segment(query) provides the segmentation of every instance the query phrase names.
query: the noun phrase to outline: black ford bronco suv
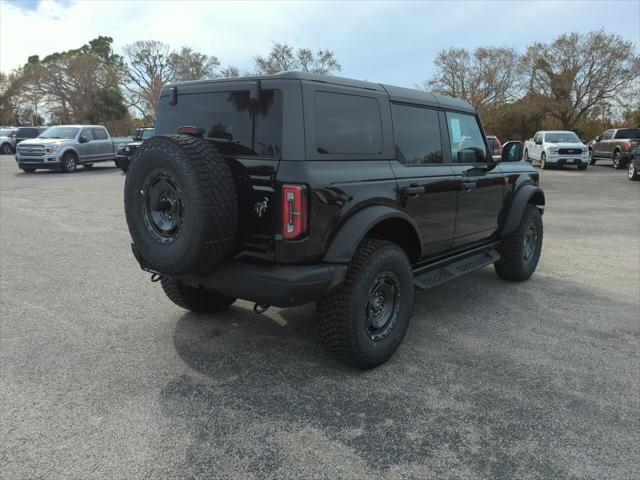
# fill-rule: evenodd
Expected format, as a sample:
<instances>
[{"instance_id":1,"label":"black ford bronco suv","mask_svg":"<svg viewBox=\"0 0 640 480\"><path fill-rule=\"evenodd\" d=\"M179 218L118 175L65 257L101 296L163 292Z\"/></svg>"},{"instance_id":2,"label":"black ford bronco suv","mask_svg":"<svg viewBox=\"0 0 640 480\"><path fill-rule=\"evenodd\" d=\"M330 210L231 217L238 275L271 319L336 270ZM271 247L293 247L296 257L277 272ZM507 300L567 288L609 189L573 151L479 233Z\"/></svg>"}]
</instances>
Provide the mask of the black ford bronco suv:
<instances>
[{"instance_id":1,"label":"black ford bronco suv","mask_svg":"<svg viewBox=\"0 0 640 480\"><path fill-rule=\"evenodd\" d=\"M501 161L493 161L478 115L467 103L445 96L386 85L313 74L288 72L277 75L168 84L163 88L159 102L155 136L143 142L125 183L125 210L134 254L141 267L159 279L166 295L176 304L193 312L210 313L227 308L238 298L253 301L258 312L270 305L284 307L316 302L320 332L330 350L347 362L366 369L381 364L393 354L403 339L411 318L414 288L426 289L493 263L500 278L517 281L527 280L536 268L542 247L544 195L535 169L521 160L523 147L517 142L504 144Z\"/></svg>"}]
</instances>

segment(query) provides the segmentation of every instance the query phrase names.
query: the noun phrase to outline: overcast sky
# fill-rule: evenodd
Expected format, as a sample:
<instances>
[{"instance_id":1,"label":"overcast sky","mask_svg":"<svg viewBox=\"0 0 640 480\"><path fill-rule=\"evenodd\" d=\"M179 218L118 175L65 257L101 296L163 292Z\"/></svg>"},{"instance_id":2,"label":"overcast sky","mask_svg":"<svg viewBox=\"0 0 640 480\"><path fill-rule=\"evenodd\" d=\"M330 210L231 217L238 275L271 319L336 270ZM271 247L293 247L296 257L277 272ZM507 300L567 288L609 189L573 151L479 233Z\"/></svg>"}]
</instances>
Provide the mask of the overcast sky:
<instances>
[{"instance_id":1,"label":"overcast sky","mask_svg":"<svg viewBox=\"0 0 640 480\"><path fill-rule=\"evenodd\" d=\"M176 47L184 45L218 57L224 65L236 65L243 71L252 70L254 55L267 53L274 42L284 42L313 49L328 48L334 51L343 68L340 75L411 87L429 78L433 72L433 61L438 51L452 46L473 49L479 46L512 46L522 51L533 41L550 41L557 35L571 31L587 32L601 28L610 33L616 33L629 40L640 44L640 0L624 1L509 2L505 1L435 2L269 2L265 1L240 3L168 1L78 1L0 0L0 70L7 71L25 63L29 55L37 54L43 57L53 52L76 48L100 35L113 36L116 51L120 52L123 45L141 39L159 40Z\"/></svg>"}]
</instances>

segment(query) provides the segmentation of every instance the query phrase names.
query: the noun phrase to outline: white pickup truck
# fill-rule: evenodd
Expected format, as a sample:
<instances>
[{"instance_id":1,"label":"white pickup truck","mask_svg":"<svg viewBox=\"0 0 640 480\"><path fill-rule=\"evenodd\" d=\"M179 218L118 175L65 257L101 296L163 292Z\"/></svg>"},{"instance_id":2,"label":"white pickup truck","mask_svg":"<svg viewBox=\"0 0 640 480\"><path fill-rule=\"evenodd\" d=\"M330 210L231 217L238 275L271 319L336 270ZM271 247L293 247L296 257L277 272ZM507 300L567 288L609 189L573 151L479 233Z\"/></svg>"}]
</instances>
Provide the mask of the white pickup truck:
<instances>
[{"instance_id":1,"label":"white pickup truck","mask_svg":"<svg viewBox=\"0 0 640 480\"><path fill-rule=\"evenodd\" d=\"M525 141L523 149L523 160L531 162L537 162L543 170L550 166L555 166L574 165L580 170L585 170L589 163L589 159L588 148L574 132L568 131L538 131L532 139Z\"/></svg>"}]
</instances>

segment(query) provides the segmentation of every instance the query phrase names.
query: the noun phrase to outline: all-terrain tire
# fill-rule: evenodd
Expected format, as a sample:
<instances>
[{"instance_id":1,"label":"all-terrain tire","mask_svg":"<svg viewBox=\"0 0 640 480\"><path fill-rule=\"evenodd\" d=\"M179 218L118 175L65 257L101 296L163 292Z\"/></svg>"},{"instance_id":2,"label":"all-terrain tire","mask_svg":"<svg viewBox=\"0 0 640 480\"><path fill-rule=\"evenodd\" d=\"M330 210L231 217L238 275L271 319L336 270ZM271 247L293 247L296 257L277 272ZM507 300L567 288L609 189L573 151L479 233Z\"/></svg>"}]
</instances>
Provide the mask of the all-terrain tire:
<instances>
[{"instance_id":1,"label":"all-terrain tire","mask_svg":"<svg viewBox=\"0 0 640 480\"><path fill-rule=\"evenodd\" d=\"M392 356L402 341L409 325L413 304L414 289L410 263L404 251L394 243L372 239L365 239L358 248L351 261L345 281L317 303L317 318L319 323L321 336L329 351L348 364L361 368L372 368L385 362ZM396 300L393 304L392 312L397 310L397 315L378 331L374 330L367 326L369 300L378 281L381 277L386 281L395 281L398 288Z\"/></svg>"},{"instance_id":2,"label":"all-terrain tire","mask_svg":"<svg viewBox=\"0 0 640 480\"><path fill-rule=\"evenodd\" d=\"M21 167L22 170L26 173L34 173L36 169L34 168L29 168Z\"/></svg>"},{"instance_id":3,"label":"all-terrain tire","mask_svg":"<svg viewBox=\"0 0 640 480\"><path fill-rule=\"evenodd\" d=\"M130 168L125 183L125 213L132 240L147 267L167 275L176 275L190 273L205 275L211 273L228 255L235 240L238 223L238 199L236 187L230 168L218 151L207 141L187 135L160 135L145 141ZM157 192L166 186L170 200L162 200L164 194ZM170 231L162 230L163 221L172 227Z\"/></svg>"},{"instance_id":4,"label":"all-terrain tire","mask_svg":"<svg viewBox=\"0 0 640 480\"><path fill-rule=\"evenodd\" d=\"M541 252L543 236L543 228L542 217L539 209L534 205L528 205L525 210L518 226L515 231L505 238L498 250L501 255L501 259L494 264L495 271L503 279L515 281L524 281L531 277L537 266ZM532 249L527 248L527 237L530 233L530 228L534 229L535 238Z\"/></svg>"},{"instance_id":5,"label":"all-terrain tire","mask_svg":"<svg viewBox=\"0 0 640 480\"><path fill-rule=\"evenodd\" d=\"M161 278L161 285L165 293L170 300L177 305L192 312L205 314L214 313L225 309L234 303L236 299L216 292L188 286L183 284L168 277Z\"/></svg>"},{"instance_id":6,"label":"all-terrain tire","mask_svg":"<svg viewBox=\"0 0 640 480\"><path fill-rule=\"evenodd\" d=\"M580 164L582 165L578 165L577 168L579 170L586 170L588 165L586 164Z\"/></svg>"}]
</instances>

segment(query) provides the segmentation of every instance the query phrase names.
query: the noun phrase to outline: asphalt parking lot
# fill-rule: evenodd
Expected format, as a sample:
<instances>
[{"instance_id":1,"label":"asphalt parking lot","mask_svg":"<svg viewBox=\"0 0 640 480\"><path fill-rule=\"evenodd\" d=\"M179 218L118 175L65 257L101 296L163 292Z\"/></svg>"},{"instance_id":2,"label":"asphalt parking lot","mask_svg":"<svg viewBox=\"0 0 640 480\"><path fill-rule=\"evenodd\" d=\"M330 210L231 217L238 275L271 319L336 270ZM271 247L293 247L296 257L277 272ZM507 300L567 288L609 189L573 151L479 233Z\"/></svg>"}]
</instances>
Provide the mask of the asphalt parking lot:
<instances>
[{"instance_id":1,"label":"asphalt parking lot","mask_svg":"<svg viewBox=\"0 0 640 480\"><path fill-rule=\"evenodd\" d=\"M271 310L258 316L245 301L216 316L197 316L175 307L138 267L131 254L122 201L124 175L110 164L66 175L48 172L25 174L18 170L12 156L0 156L0 411L1 415L0 478L384 478L637 479L640 463L640 183L627 181L626 172L599 165L582 172L567 169L540 172L548 203L541 265L531 281L519 284L500 281L491 267L416 296L414 318L403 346L388 364L367 373L346 368L328 356L316 335L313 306Z\"/></svg>"}]
</instances>

